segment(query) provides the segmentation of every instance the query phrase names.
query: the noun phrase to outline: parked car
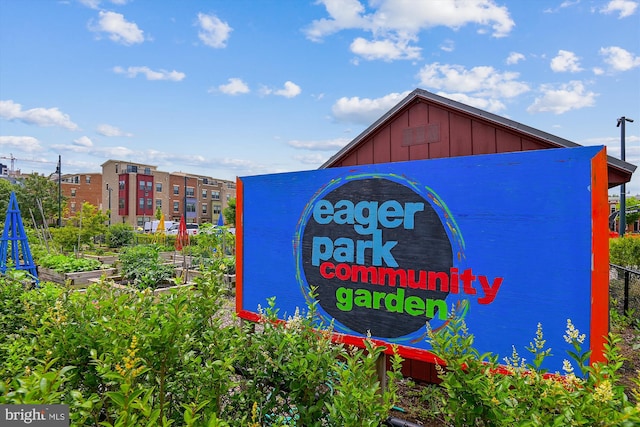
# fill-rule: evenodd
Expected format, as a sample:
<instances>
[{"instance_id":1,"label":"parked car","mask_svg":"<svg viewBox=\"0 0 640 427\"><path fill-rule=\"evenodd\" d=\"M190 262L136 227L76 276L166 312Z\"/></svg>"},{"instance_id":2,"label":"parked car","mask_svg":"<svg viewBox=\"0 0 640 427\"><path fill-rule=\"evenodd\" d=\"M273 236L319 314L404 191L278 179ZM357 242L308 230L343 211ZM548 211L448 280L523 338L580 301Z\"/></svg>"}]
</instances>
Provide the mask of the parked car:
<instances>
[{"instance_id":1,"label":"parked car","mask_svg":"<svg viewBox=\"0 0 640 427\"><path fill-rule=\"evenodd\" d=\"M195 235L198 233L199 229L199 225L194 223L188 223L186 224L187 232L189 235ZM175 223L169 228L167 230L166 234L169 235L177 235L178 233L179 227L179 223Z\"/></svg>"}]
</instances>

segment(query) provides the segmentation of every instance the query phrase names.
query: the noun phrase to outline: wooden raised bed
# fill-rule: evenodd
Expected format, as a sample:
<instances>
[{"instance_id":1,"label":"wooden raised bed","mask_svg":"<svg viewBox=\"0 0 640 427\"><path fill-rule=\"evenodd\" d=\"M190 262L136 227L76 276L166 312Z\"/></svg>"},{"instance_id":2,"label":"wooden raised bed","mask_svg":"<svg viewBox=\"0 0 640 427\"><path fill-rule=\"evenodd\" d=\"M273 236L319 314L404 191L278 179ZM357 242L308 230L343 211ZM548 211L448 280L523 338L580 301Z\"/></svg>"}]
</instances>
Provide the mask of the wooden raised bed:
<instances>
[{"instance_id":1,"label":"wooden raised bed","mask_svg":"<svg viewBox=\"0 0 640 427\"><path fill-rule=\"evenodd\" d=\"M73 288L79 288L88 286L93 281L90 279L99 279L102 275L111 276L115 274L117 270L114 268L95 270L82 272L66 273L59 273L51 269L43 267L38 267L38 277L40 281L47 281L67 285Z\"/></svg>"}]
</instances>

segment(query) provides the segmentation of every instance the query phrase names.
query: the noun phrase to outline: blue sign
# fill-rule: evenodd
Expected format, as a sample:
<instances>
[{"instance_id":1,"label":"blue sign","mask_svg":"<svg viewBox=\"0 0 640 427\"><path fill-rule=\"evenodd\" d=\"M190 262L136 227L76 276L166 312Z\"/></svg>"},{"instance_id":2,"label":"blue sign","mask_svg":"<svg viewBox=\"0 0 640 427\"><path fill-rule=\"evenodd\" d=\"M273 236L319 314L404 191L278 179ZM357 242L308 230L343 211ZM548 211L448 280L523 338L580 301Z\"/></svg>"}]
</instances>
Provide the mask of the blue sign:
<instances>
[{"instance_id":1,"label":"blue sign","mask_svg":"<svg viewBox=\"0 0 640 427\"><path fill-rule=\"evenodd\" d=\"M266 307L268 298L274 297L283 319L317 301L319 321L333 322L335 331L350 337L367 337L399 345L409 356L429 351L425 325L427 321L436 332L446 324L450 312L464 316L480 353L490 351L506 358L515 346L523 357L541 322L548 345L557 357L548 358L546 369L560 370L569 345L563 339L568 318L590 339L592 325L593 198L606 200L606 184L593 189L594 158L602 159L606 181L606 158L602 147L572 148L367 165L288 173L239 178L239 205L241 209L238 299L239 316L254 319L259 307Z\"/></svg>"}]
</instances>

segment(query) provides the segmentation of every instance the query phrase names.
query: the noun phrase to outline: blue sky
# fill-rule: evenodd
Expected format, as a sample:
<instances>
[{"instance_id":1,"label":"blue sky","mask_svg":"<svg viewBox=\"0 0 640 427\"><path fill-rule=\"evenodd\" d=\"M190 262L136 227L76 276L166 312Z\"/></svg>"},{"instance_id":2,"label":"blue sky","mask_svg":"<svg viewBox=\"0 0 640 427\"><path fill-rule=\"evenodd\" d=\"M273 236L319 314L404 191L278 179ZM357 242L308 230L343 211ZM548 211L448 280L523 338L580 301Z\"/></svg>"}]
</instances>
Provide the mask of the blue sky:
<instances>
[{"instance_id":1,"label":"blue sky","mask_svg":"<svg viewBox=\"0 0 640 427\"><path fill-rule=\"evenodd\" d=\"M11 155L21 172L53 173L60 154L64 173L101 172L100 165L110 158L147 163L169 172L182 171L233 180L239 176L315 169L416 88L428 90L583 145L608 145L608 154L619 158L621 133L615 122L622 115L636 120L626 125L626 160L640 165L640 5L638 0L510 1L488 0L210 0L206 1L98 0L1 0L0 5L0 162L9 165ZM640 195L639 171L626 190Z\"/></svg>"}]
</instances>

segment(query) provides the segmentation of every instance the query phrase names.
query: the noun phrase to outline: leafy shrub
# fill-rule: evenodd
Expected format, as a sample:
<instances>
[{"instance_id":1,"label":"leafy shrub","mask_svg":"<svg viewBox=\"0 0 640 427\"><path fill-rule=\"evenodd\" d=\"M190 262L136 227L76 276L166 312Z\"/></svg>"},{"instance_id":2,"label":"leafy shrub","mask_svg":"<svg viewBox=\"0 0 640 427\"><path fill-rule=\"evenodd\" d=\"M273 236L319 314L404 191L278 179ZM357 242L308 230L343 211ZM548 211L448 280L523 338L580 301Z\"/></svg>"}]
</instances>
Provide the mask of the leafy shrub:
<instances>
[{"instance_id":1,"label":"leafy shrub","mask_svg":"<svg viewBox=\"0 0 640 427\"><path fill-rule=\"evenodd\" d=\"M85 292L73 292L51 283L44 283L41 288L30 290L13 287L5 291L5 278L0 278L1 294L15 306L1 305L3 319L16 325L11 334L0 334L0 403L41 403L70 405L71 425L132 426L257 426L261 425L350 426L380 425L394 399L394 387L382 396L375 372L375 361L382 349L371 344L363 351L332 344L327 331L314 330L311 316L294 316L289 323L275 322L275 306L271 307L255 333L247 334L235 323L224 323L218 314L224 302L218 286L207 280L199 280L197 293L184 288L154 296L150 291L124 292L99 284L90 286Z\"/></svg>"},{"instance_id":2,"label":"leafy shrub","mask_svg":"<svg viewBox=\"0 0 640 427\"><path fill-rule=\"evenodd\" d=\"M625 267L636 267L640 266L640 238L628 236L627 237L617 238L609 238L610 256L610 262Z\"/></svg>"},{"instance_id":3,"label":"leafy shrub","mask_svg":"<svg viewBox=\"0 0 640 427\"><path fill-rule=\"evenodd\" d=\"M78 258L60 254L48 254L43 256L38 260L38 264L44 267L55 271L59 273L66 273L87 271L91 271L100 269L101 263L94 259Z\"/></svg>"},{"instance_id":4,"label":"leafy shrub","mask_svg":"<svg viewBox=\"0 0 640 427\"><path fill-rule=\"evenodd\" d=\"M538 326L536 337L527 350L533 354L533 364L525 364L525 360L519 356L515 348L511 357L505 359L505 365L499 366L495 355L488 353L481 355L473 346L474 336L468 332L465 322L455 317L445 328L436 334L429 330L429 340L436 355L446 362L446 368L437 366L442 383L447 395L443 402L446 420L457 426L563 426L567 425L604 426L632 426L640 424L640 407L629 402L617 372L623 364L616 344L621 340L610 333L605 349L606 363L586 364L590 352L581 350L584 337L568 320L565 340L574 346L569 355L580 371L586 375L585 379L578 378L574 373L574 367L568 359L564 363L564 377L557 374L550 375L539 368L544 358L549 355L550 349L546 349L541 325ZM640 377L633 393L640 393Z\"/></svg>"},{"instance_id":5,"label":"leafy shrub","mask_svg":"<svg viewBox=\"0 0 640 427\"><path fill-rule=\"evenodd\" d=\"M134 239L134 231L132 227L128 224L115 224L110 226L107 232L107 243L109 247L114 248L118 248L130 245Z\"/></svg>"},{"instance_id":6,"label":"leafy shrub","mask_svg":"<svg viewBox=\"0 0 640 427\"><path fill-rule=\"evenodd\" d=\"M119 255L120 269L122 277L141 289L148 288L154 289L159 285L168 281L175 276L174 266L162 263L159 256L159 247L154 245L139 245L127 248Z\"/></svg>"}]
</instances>

